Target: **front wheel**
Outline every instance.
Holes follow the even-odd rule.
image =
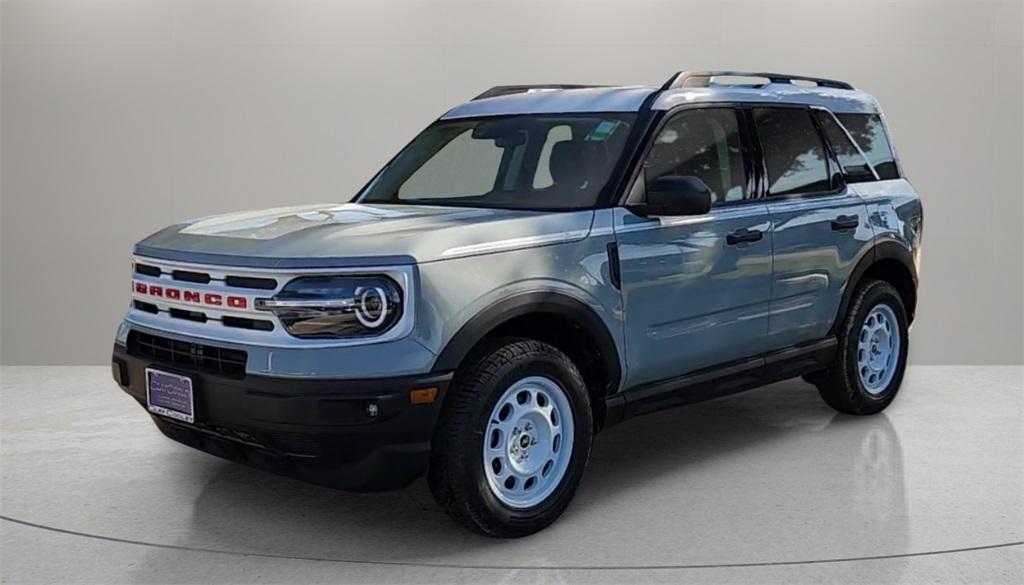
[[[554,522],[568,506],[585,469],[591,448],[593,423],[589,399],[583,379],[573,362],[555,347],[535,340],[508,340],[474,357],[458,374],[448,394],[435,436],[428,479],[433,495],[452,517],[472,530],[489,536],[516,537],[535,533]]]
[[[840,327],[838,348],[833,363],[824,371],[812,378],[825,402],[840,412],[859,415],[878,413],[891,403],[898,391],[905,371],[908,346],[908,325],[905,308],[897,291],[887,281],[869,280],[858,287],[851,300],[848,311]]]

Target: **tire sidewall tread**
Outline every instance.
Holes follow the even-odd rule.
[[[907,314],[899,294],[889,282],[871,279],[860,284],[854,294],[838,334],[838,345],[833,363],[820,376],[816,381],[819,392],[826,403],[841,412],[858,415],[874,414],[884,409],[892,402],[899,390],[905,371],[909,344]],[[876,395],[868,393],[863,387],[858,370],[857,343],[861,327],[869,311],[880,303],[884,303],[892,309],[896,317],[901,338],[896,371],[885,391]]]
[[[591,405],[584,381],[577,367],[565,354],[549,344],[529,339],[510,338],[496,341],[476,352],[456,374],[445,400],[434,438],[428,477],[430,488],[436,500],[455,519],[472,530],[489,536],[510,537],[524,536],[538,531],[549,525],[563,513],[573,496],[589,459],[593,430]],[[537,506],[521,510],[510,508],[498,500],[491,491],[483,467],[483,437],[491,411],[503,392],[514,382],[530,375],[546,376],[558,382],[566,392],[574,420],[573,452],[565,475],[554,492]]]

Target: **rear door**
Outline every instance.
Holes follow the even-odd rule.
[[[816,110],[804,107],[752,107],[750,112],[763,154],[766,177],[766,203],[772,226],[773,252],[773,271],[768,334],[768,349],[779,349],[824,338],[830,329],[838,311],[842,293],[857,262],[870,246],[873,236],[864,202],[846,183],[835,155],[822,132],[828,130]]]
[[[618,244],[625,315],[628,386],[666,379],[759,353],[765,343],[771,283],[771,258],[770,223],[764,202],[752,199],[753,172],[747,154],[751,138],[744,130],[738,110],[725,106],[684,109],[669,116],[649,147],[639,181],[650,182],[661,176],[696,176],[711,189],[714,203],[710,212],[702,216],[640,217],[625,208],[615,208],[615,231]]]

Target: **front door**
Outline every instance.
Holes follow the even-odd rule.
[[[751,200],[751,170],[745,156],[745,142],[736,110],[726,107],[686,109],[672,116],[658,132],[646,158],[640,179],[649,183],[661,176],[696,176],[711,190],[714,204],[708,215],[642,218],[623,208],[616,209],[615,229],[619,250],[626,333],[627,387],[666,379],[763,352],[767,330],[772,268],[770,223],[765,202]]]

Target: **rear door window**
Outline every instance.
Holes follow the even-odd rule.
[[[825,146],[808,110],[801,108],[753,108],[752,112],[764,155],[769,185],[768,196],[782,196],[829,191],[831,187],[827,156]]]
[[[838,114],[837,117],[863,151],[881,179],[896,179],[900,177],[894,158],[893,151],[880,116],[876,114]]]

